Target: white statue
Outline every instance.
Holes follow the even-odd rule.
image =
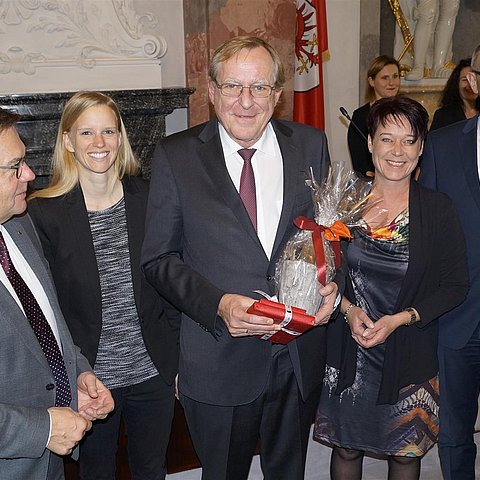
[[[405,19],[412,31],[413,24],[414,37],[413,44],[414,50],[413,69],[405,76],[406,80],[419,80],[423,78],[425,69],[430,70],[433,78],[448,78],[453,68],[448,65],[452,57],[452,39],[456,18],[461,0],[399,0]],[[397,26],[394,54],[397,58],[401,46],[399,40],[400,36]],[[407,52],[401,60],[402,64],[412,65]]]

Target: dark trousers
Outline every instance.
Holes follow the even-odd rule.
[[[480,330],[478,327],[465,347],[455,350],[439,345],[439,354],[440,407],[439,416],[440,420],[439,439],[439,453],[442,472],[445,480],[475,480],[475,469],[476,447],[474,440],[474,427],[477,415],[480,380]]]
[[[201,403],[181,395],[180,399],[183,406],[195,449],[202,465],[202,480],[246,480],[248,475],[257,440],[260,435],[261,449],[261,466],[265,480],[303,480],[310,427],[319,398],[320,385],[305,403],[300,396],[288,350],[285,348],[276,353],[272,360],[272,367],[263,393],[252,403],[236,406],[219,406]]]
[[[126,431],[128,456],[132,480],[156,480],[165,479],[165,458],[170,432],[173,415],[174,403],[174,388],[166,384],[161,376],[157,376],[135,385],[110,390],[115,402],[114,412],[104,421],[96,421],[80,445],[80,479],[85,480],[115,480],[116,462],[120,421],[123,416]]]

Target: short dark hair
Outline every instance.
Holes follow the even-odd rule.
[[[403,123],[404,118],[410,124],[415,142],[419,139],[424,142],[428,129],[429,116],[427,110],[418,102],[407,97],[399,96],[380,99],[372,105],[367,121],[368,133],[372,139],[380,125],[384,126],[388,123],[392,122],[398,122]]]
[[[0,108],[0,133],[1,133],[11,127],[21,119],[20,115],[15,112],[12,111],[4,108]]]

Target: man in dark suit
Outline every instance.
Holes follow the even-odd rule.
[[[439,451],[443,475],[446,480],[473,480],[475,476],[475,466],[476,448],[473,437],[480,383],[480,267],[480,239],[479,126],[479,115],[471,119],[448,126],[430,133],[427,138],[421,169],[420,182],[427,187],[447,193],[455,203],[466,238],[470,281],[470,288],[467,298],[462,304],[440,318],[439,329],[440,416]],[[473,90],[477,93],[480,85],[480,46],[475,49],[472,59],[473,72],[468,74],[468,79]]]
[[[180,347],[179,391],[194,445],[203,467],[203,480],[246,479],[258,437],[261,441],[262,470],[266,479],[303,480],[308,434],[319,396],[324,367],[324,328],[317,326],[286,346],[259,339],[260,335],[278,330],[271,319],[247,314],[257,289],[273,294],[275,265],[286,242],[296,230],[292,221],[299,215],[313,216],[310,189],[304,184],[311,168],[318,180],[324,179],[329,167],[329,158],[324,133],[308,126],[270,119],[280,97],[284,80],[283,67],[276,51],[263,40],[253,37],[238,37],[228,41],[215,51],[209,72],[209,97],[215,108],[216,119],[169,137],[159,144],[154,156],[142,263],[147,278],[163,296],[182,312]],[[326,300],[316,316],[316,325],[326,323],[332,313],[338,288],[331,283],[320,289]]]
[[[0,422],[2,426],[0,438],[0,478],[12,480],[58,480],[64,478],[62,456],[71,453],[95,419],[104,418],[114,408],[110,393],[94,375],[87,361],[74,345],[61,313],[56,294],[38,239],[28,215],[22,215],[27,207],[25,199],[28,180],[33,180],[34,175],[24,160],[25,148],[14,127],[19,115],[0,109],[0,368]]]

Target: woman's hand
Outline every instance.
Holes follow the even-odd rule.
[[[362,343],[358,343],[365,348],[369,348],[384,343],[389,336],[400,326],[408,323],[409,318],[408,313],[403,311],[393,315],[386,315],[377,320],[372,327],[365,328],[362,334]]]
[[[345,320],[348,324],[350,326],[351,332],[353,338],[359,345],[364,346],[363,335],[367,328],[373,328],[375,325],[373,321],[369,317],[359,306],[354,306],[349,309],[348,314]]]

